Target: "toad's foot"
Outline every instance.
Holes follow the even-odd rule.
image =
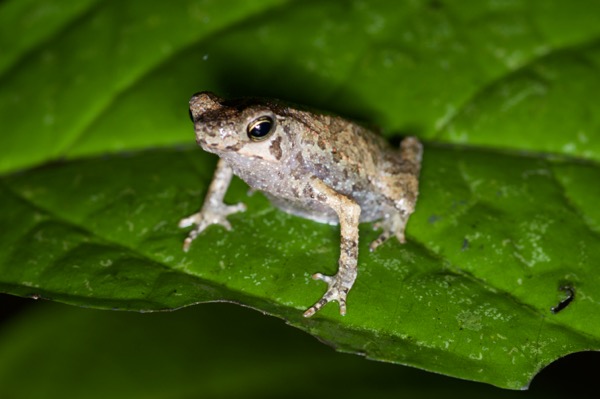
[[[339,302],[340,312],[342,316],[346,314],[346,297],[352,286],[356,277],[356,273],[351,273],[346,276],[338,274],[331,276],[324,275],[320,273],[316,273],[311,277],[316,280],[321,280],[327,283],[329,287],[321,299],[311,307],[304,312],[304,317],[311,317],[326,304],[333,301]]]
[[[218,224],[222,226],[227,230],[231,230],[231,225],[227,218],[227,216],[233,213],[242,212],[246,210],[246,207],[242,202],[231,206],[221,203],[219,204],[214,204],[211,206],[203,207],[201,211],[183,219],[179,223],[179,227],[183,228],[195,225],[194,229],[190,232],[183,245],[183,250],[187,252],[193,240],[203,231],[209,226],[213,224]]]
[[[383,230],[379,237],[371,243],[369,249],[372,252],[378,247],[390,238],[395,235],[400,243],[406,243],[405,234],[405,229],[408,218],[400,213],[396,213],[374,224],[373,227],[376,230],[382,229]]]

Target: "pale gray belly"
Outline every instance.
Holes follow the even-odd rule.
[[[339,224],[339,219],[335,211],[327,205],[315,200],[308,199],[300,201],[296,199],[292,200],[285,198],[273,196],[272,194],[264,193],[273,205],[282,210],[291,214],[322,223],[333,224]],[[386,211],[393,211],[393,209],[386,205],[382,197],[371,193],[359,193],[351,198],[357,202],[361,208],[360,222],[371,222],[377,220],[382,219]]]
[[[338,216],[329,206],[307,196],[302,198],[302,186],[307,183],[301,181],[305,179],[307,174],[286,168],[278,168],[258,160],[252,160],[235,158],[229,162],[235,173],[251,187],[264,193],[269,199],[273,205],[288,213],[322,223],[339,224]],[[394,210],[381,195],[376,193],[366,179],[357,183],[354,179],[334,179],[328,176],[323,178],[323,182],[337,192],[350,198],[359,204],[361,211],[360,222],[370,222],[383,218],[384,214]]]

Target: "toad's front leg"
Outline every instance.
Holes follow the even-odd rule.
[[[246,209],[244,204],[240,203],[230,206],[223,203],[223,199],[231,181],[233,174],[232,169],[220,158],[216,168],[213,179],[210,185],[200,212],[194,214],[181,220],[178,225],[182,228],[195,225],[194,229],[190,233],[184,242],[183,249],[187,252],[193,240],[205,229],[212,224],[220,224],[228,230],[232,228],[226,217],[230,214],[243,211]]]
[[[311,307],[305,311],[304,316],[309,318],[330,301],[338,301],[340,309],[340,314],[345,315],[346,311],[346,297],[353,285],[357,275],[358,245],[358,227],[361,208],[355,201],[335,191],[318,178],[312,178],[308,184],[316,199],[331,207],[337,213],[340,223],[340,229],[341,235],[339,264],[337,273],[331,277],[318,273],[313,275],[314,279],[325,281],[328,285],[328,289],[321,299]]]

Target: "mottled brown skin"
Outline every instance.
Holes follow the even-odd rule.
[[[423,148],[416,138],[408,137],[402,141],[400,151],[393,149],[380,137],[362,126],[339,117],[317,113],[290,106],[276,100],[256,99],[225,100],[209,92],[195,94],[190,101],[190,113],[194,122],[197,141],[204,150],[217,154],[221,158],[201,211],[181,221],[180,227],[195,226],[184,243],[184,250],[188,249],[192,241],[210,224],[221,224],[227,229],[232,228],[226,218],[229,214],[245,210],[244,204],[229,206],[222,203],[233,173],[237,175],[253,188],[264,192],[274,205],[287,212],[317,221],[340,225],[341,235],[339,267],[335,276],[327,276],[317,273],[312,277],[327,282],[329,286],[324,296],[303,314],[308,318],[328,302],[338,301],[341,315],[346,313],[346,297],[356,279],[358,252],[358,222],[380,221],[375,225],[384,231],[369,247],[372,251],[394,234],[401,243],[405,241],[404,232],[407,221],[414,208],[418,193],[418,179]],[[261,125],[263,137],[253,137],[253,127]]]

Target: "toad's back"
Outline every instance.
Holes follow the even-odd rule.
[[[294,126],[295,137],[289,137],[294,143],[294,150],[288,162],[290,176],[299,179],[314,176],[336,191],[356,201],[361,207],[361,221],[373,221],[381,218],[393,208],[400,199],[410,197],[411,187],[404,187],[413,180],[420,164],[421,148],[416,139],[417,146],[403,153],[390,147],[384,139],[363,127],[339,117],[309,114],[302,111],[292,110],[290,116],[298,126]],[[273,203],[288,212],[322,222],[337,223],[337,216],[330,208],[317,201],[311,200],[310,196],[301,199],[295,198],[275,197],[266,193]]]

